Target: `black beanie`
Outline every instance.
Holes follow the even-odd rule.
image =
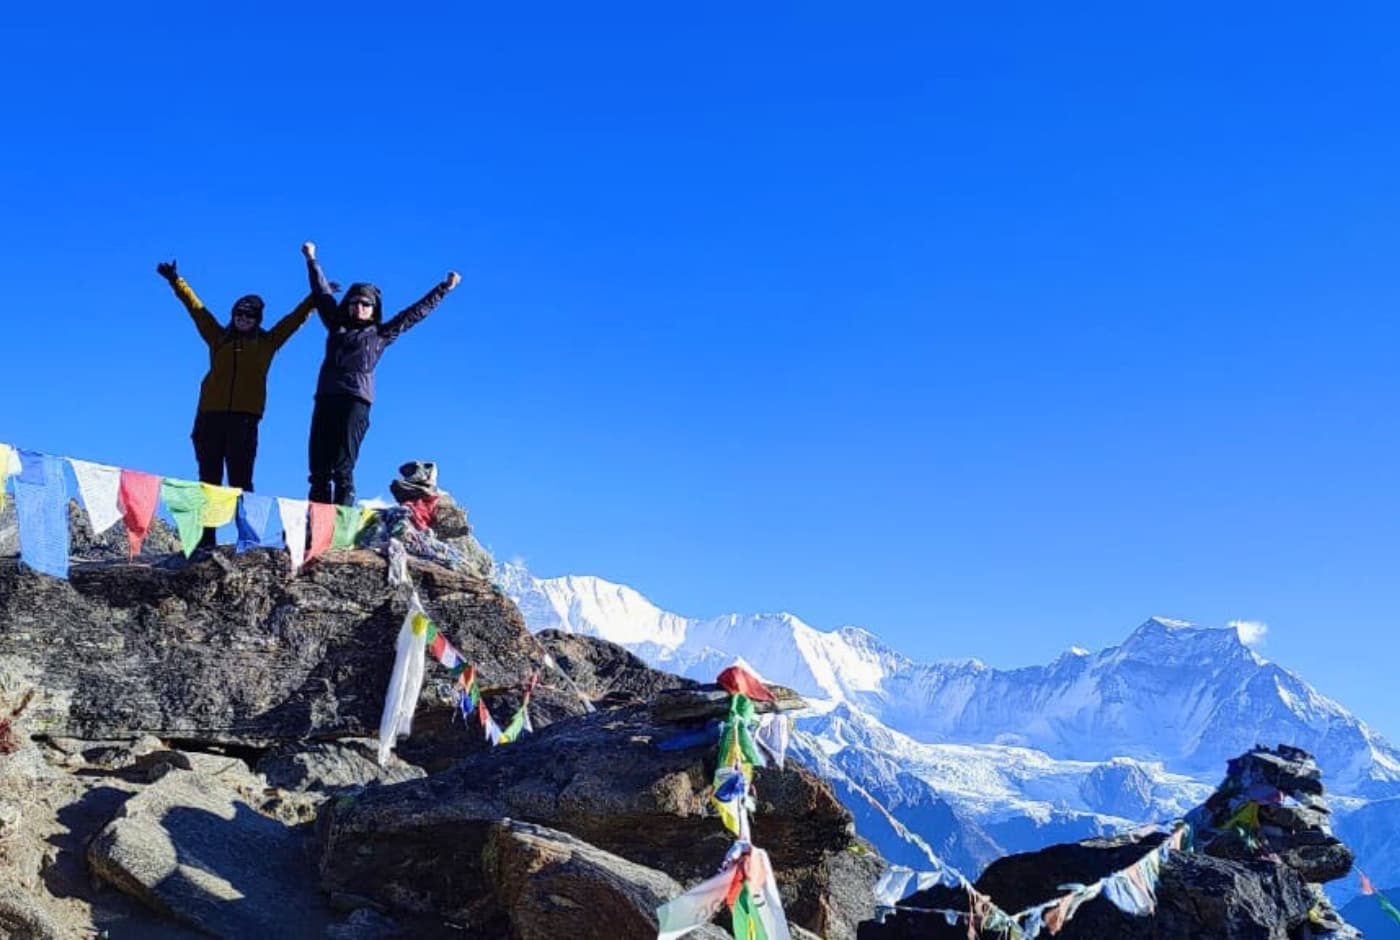
[[[241,313],[252,315],[258,322],[261,322],[264,308],[264,303],[261,297],[255,294],[250,294],[239,298],[233,305],[232,314],[237,315]]]

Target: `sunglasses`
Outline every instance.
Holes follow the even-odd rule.
[[[374,305],[373,301],[365,298],[357,298],[350,301],[350,306],[367,307],[372,308]]]

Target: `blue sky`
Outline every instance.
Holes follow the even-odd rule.
[[[124,8],[79,4],[51,13],[32,5],[9,12],[0,104],[0,281],[7,291],[0,441],[177,476],[195,475],[188,438],[205,352],[153,265],[172,256],[221,318],[240,293],[261,292],[275,316],[305,292],[299,243],[314,238],[332,278],[374,280],[397,309],[456,267],[464,285],[386,355],[359,473],[362,493],[382,492],[402,459],[435,459],[491,549],[542,574],[589,573],[628,583],[685,615],[789,609],[820,628],[861,623],[916,657],[976,655],[999,667],[1044,661],[1070,645],[1112,645],[1149,615],[1269,624],[1262,649],[1400,740],[1400,708],[1386,691],[1400,648],[1395,600],[1400,549],[1397,235],[1396,14],[1380,6],[1125,9],[1014,4],[984,9],[822,4],[752,7],[411,5],[392,15],[344,5]],[[256,483],[265,494],[304,496],[306,435],[321,339],[313,322],[281,354],[273,369]]]

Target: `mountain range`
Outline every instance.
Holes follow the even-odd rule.
[[[706,682],[739,657],[770,681],[800,692],[813,707],[796,722],[795,755],[828,779],[855,816],[858,830],[891,861],[917,868],[938,862],[960,868],[970,877],[999,855],[1176,818],[1203,799],[1224,775],[1226,761],[1258,743],[1289,743],[1313,752],[1325,774],[1339,836],[1356,844],[1366,871],[1380,883],[1400,883],[1400,853],[1387,850],[1400,845],[1400,751],[1340,704],[1318,693],[1301,676],[1255,653],[1234,627],[1212,628],[1160,617],[1149,618],[1117,645],[1095,652],[1074,647],[1047,664],[1005,671],[976,660],[916,662],[858,626],[821,631],[788,613],[689,618],[659,608],[633,588],[591,576],[537,578],[521,565],[507,564],[497,574],[502,589],[517,603],[532,630],[554,629],[602,638],[625,647],[655,667]],[[1342,903],[1355,892],[1355,886],[1339,882],[1330,888]]]

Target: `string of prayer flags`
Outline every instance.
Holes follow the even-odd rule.
[[[204,527],[217,528],[233,522],[242,490],[238,488],[227,487],[206,483],[200,484],[205,499],[201,520]]]
[[[459,700],[459,705],[465,720],[469,720],[474,710],[481,723],[486,738],[493,746],[500,742],[501,730],[487,708],[479,690],[475,667],[471,666],[466,669],[459,679],[462,689]]]
[[[423,638],[427,620],[415,592],[396,640],[395,657],[380,724],[377,759],[380,766],[385,766],[399,736],[411,733],[412,719],[421,690],[425,671],[425,644]]]
[[[1066,894],[1012,914],[1005,912],[963,876],[951,868],[930,872],[916,873],[897,866],[886,871],[875,886],[876,898],[883,910],[913,910],[931,914],[942,914],[950,925],[964,919],[968,926],[968,936],[974,938],[987,931],[1018,940],[1036,940],[1044,930],[1056,936],[1084,904],[1100,895],[1126,913],[1136,916],[1151,915],[1157,908],[1156,892],[1160,882],[1161,868],[1171,853],[1189,846],[1190,828],[1181,822],[1164,841],[1131,864],[1092,883],[1063,885]],[[896,903],[908,893],[909,883],[917,878],[916,890],[923,890],[936,884],[963,888],[968,896],[968,910],[909,908]]]
[[[80,497],[94,535],[100,535],[122,519],[122,514],[119,506],[121,472],[119,468],[69,458],[68,462],[76,480]]]
[[[306,549],[307,519],[310,505],[308,501],[283,498],[276,499],[279,517],[283,527],[284,541],[291,557],[293,573],[299,571],[306,559]]]
[[[69,532],[67,487],[61,464],[58,458],[31,451],[20,451],[20,473],[14,480],[16,511],[20,540],[20,555],[25,564],[39,572],[66,579],[68,572]]]
[[[1380,892],[1376,890],[1369,877],[1363,872],[1359,872],[1362,894],[1375,897],[1382,910],[1400,926],[1400,911]]]
[[[716,681],[723,688],[732,694],[742,694],[754,701],[775,702],[774,695],[761,680],[740,661],[736,662],[720,672]]]
[[[310,513],[311,543],[305,557],[308,562],[330,549],[333,542],[338,515],[336,506],[317,502],[310,502]]]
[[[730,692],[730,709],[720,727],[719,751],[710,797],[725,827],[737,836],[718,874],[658,908],[659,940],[673,940],[709,922],[723,905],[729,908],[734,940],[790,940],[790,934],[767,852],[752,845],[749,818],[756,808],[753,786],[753,768],[765,765],[754,739],[757,721],[751,692],[762,700],[773,701],[772,693],[748,670],[738,662],[721,673],[720,684]],[[776,726],[771,730],[777,760],[781,761],[787,745]]]
[[[157,507],[161,485],[161,478],[151,474],[125,469],[121,470],[119,497],[130,548],[129,557],[136,557],[147,535]]]
[[[235,551],[241,553],[255,547],[273,547],[270,537],[272,517],[277,503],[273,498],[244,491],[238,503],[236,522],[238,534]]]
[[[182,549],[187,558],[194,552],[203,533],[203,511],[207,500],[201,483],[167,478],[161,482],[160,496],[176,523]]]

